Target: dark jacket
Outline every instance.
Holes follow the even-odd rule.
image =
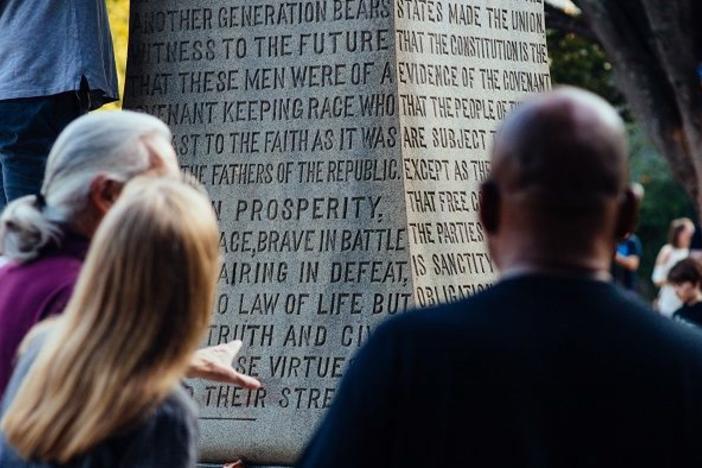
[[[536,468],[615,467],[702,467],[702,334],[665,319],[629,299],[611,284],[581,279],[529,276],[502,281],[493,288],[460,303],[404,314],[380,326],[345,375],[332,407],[299,462],[299,467],[532,467]]]

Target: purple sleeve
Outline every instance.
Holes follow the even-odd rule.
[[[56,291],[46,302],[39,317],[39,321],[48,317],[62,313],[65,309],[72,295],[73,291],[74,283],[70,281],[70,283],[62,286],[56,290]]]

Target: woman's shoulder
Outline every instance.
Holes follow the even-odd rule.
[[[180,466],[181,461],[189,459],[197,460],[197,441],[199,437],[198,424],[198,412],[195,404],[182,386],[178,385],[171,394],[158,405],[153,413],[138,432],[138,437],[143,441],[150,441],[149,447],[144,451],[157,460],[170,460],[169,464],[163,466]]]
[[[673,245],[666,244],[661,247],[657,257],[656,263],[660,265],[662,264],[666,264],[669,260],[674,251]]]
[[[42,326],[35,327],[25,339],[21,348],[19,358],[11,379],[6,389],[0,410],[0,418],[4,415],[15,396],[25,376],[38,355],[55,326],[51,320]],[[39,462],[28,462],[20,457],[13,448],[7,441],[4,434],[0,433],[0,467],[7,468],[24,468],[28,467],[37,468],[50,468],[51,464]]]
[[[197,438],[198,426],[197,420],[198,414],[196,406],[183,387],[179,384],[161,403],[157,405],[147,418],[140,423],[133,433],[139,437],[149,439],[165,437],[186,441],[191,438]]]
[[[684,258],[689,256],[690,254],[690,249],[688,248],[672,248],[671,253],[674,256],[679,258],[682,257]]]
[[[55,321],[52,319],[47,319],[30,330],[26,337],[23,340],[18,351],[18,358],[10,379],[4,393],[2,404],[0,408],[0,417],[4,414],[14,398],[24,378],[28,372],[48,338],[55,328]]]
[[[157,408],[155,413],[155,417],[166,422],[176,422],[181,421],[188,424],[197,422],[198,412],[196,405],[188,394],[183,386],[178,385],[174,390]]]
[[[672,252],[674,249],[674,247],[670,244],[664,244],[661,248],[659,252],[659,254],[664,254]]]
[[[196,408],[183,388],[177,388],[152,411],[147,418],[131,429],[104,442],[84,458],[89,466],[126,466],[140,468],[163,466],[178,468],[189,468],[194,466],[197,460],[197,447],[198,433]]]

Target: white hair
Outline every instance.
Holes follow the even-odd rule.
[[[60,240],[63,227],[77,220],[87,207],[91,183],[97,176],[101,175],[123,183],[147,170],[153,165],[146,141],[158,135],[170,142],[171,134],[167,126],[157,118],[144,114],[127,111],[104,111],[82,116],[67,126],[57,139],[48,157],[43,184],[40,195],[29,195],[15,200],[6,207],[0,218],[0,252],[12,261],[25,262],[35,258],[47,243]]]

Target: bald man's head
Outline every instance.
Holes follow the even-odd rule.
[[[627,187],[627,148],[625,127],[617,112],[606,102],[593,94],[573,88],[563,88],[526,100],[503,123],[495,136],[490,179],[484,184],[481,218],[487,232],[493,256],[502,270],[515,262],[566,267],[577,266],[588,269],[598,269],[611,258],[611,250],[618,237],[633,229],[637,210],[636,196]]]
[[[500,187],[506,196],[517,196],[552,208],[575,209],[597,208],[604,199],[618,196],[625,190],[627,178],[627,146],[624,125],[616,111],[606,102],[593,94],[573,88],[562,88],[556,91],[538,96],[525,102],[508,117],[498,131],[493,149],[492,166],[492,178]]]

